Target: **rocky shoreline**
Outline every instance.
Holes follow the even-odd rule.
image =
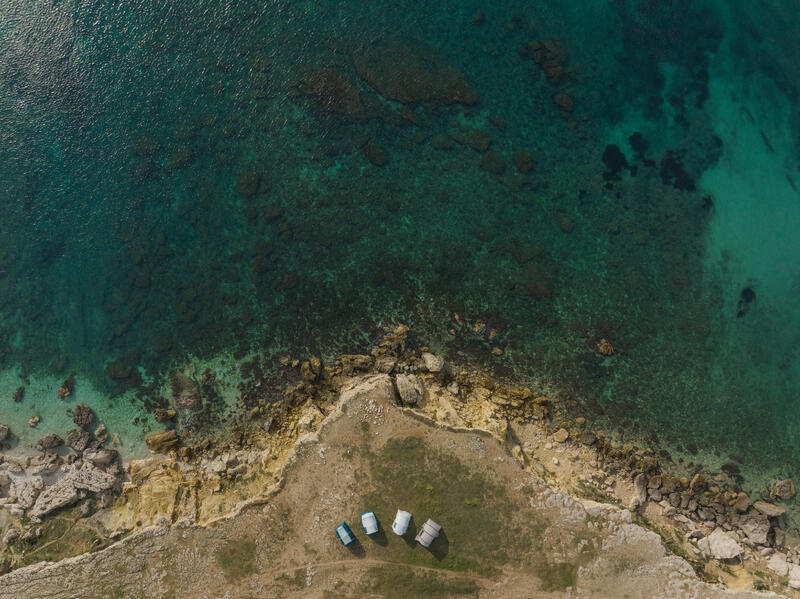
[[[153,456],[123,462],[115,450],[105,448],[97,438],[84,445],[74,443],[80,432],[67,435],[74,453],[56,454],[60,439],[42,439],[39,456],[23,458],[0,457],[0,573],[30,563],[41,546],[53,542],[46,529],[49,520],[67,510],[75,521],[81,520],[104,532],[95,538],[90,548],[97,549],[148,525],[171,525],[182,521],[207,526],[281,483],[281,471],[296,439],[317,429],[338,403],[341,390],[354,377],[380,374],[392,377],[397,403],[446,426],[488,431],[503,442],[512,456],[534,475],[573,496],[629,508],[637,522],[660,534],[669,550],[690,562],[700,577],[739,589],[772,590],[799,596],[792,589],[800,589],[800,540],[787,530],[784,503],[796,494],[792,480],[776,481],[770,497],[752,499],[738,489],[733,473],[696,472],[692,477],[671,475],[652,450],[614,443],[604,432],[590,428],[583,417],[568,413],[551,398],[495,381],[482,372],[457,367],[422,347],[412,347],[407,326],[391,327],[369,355],[344,355],[328,366],[317,360],[285,360],[285,367],[295,379],[284,391],[281,403],[261,402],[249,409],[238,443],[190,445],[171,428],[147,438]],[[88,407],[75,408],[76,431],[85,431],[94,419]],[[192,401],[186,384],[178,386],[172,400],[178,413]],[[51,559],[80,553],[67,545],[61,555],[47,554]],[[171,408],[164,419],[168,423],[176,414]]]

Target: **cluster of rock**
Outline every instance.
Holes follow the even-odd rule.
[[[103,448],[103,444],[108,439],[105,427],[101,424],[94,430],[94,435],[89,430],[96,420],[91,409],[84,404],[78,404],[73,410],[73,421],[77,427],[66,435],[66,444],[76,453],[61,455],[56,451],[65,444],[65,440],[57,434],[44,435],[35,445],[42,455],[17,458],[0,455],[0,508],[8,510],[11,515],[18,517],[26,516],[33,522],[39,522],[44,517],[58,509],[81,502],[82,513],[89,514],[98,506],[108,506],[113,500],[114,492],[119,490],[125,473],[117,451]],[[3,441],[10,433],[4,425],[0,430]]]
[[[114,491],[120,489],[125,473],[116,451],[107,449],[86,450],[81,456],[71,454],[65,458],[53,453],[45,453],[39,456],[16,459],[8,457],[0,457],[0,508],[7,509],[13,515],[18,517],[27,516],[35,523],[59,508],[70,506],[82,501],[82,512],[90,513],[98,506],[105,507],[113,501]]]

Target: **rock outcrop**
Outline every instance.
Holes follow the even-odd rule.
[[[423,396],[424,390],[422,385],[417,376],[413,375],[399,374],[395,380],[399,396],[404,403],[412,406],[417,405]]]
[[[155,453],[166,453],[170,450],[178,446],[179,442],[179,438],[177,434],[174,430],[168,430],[159,433],[155,433],[147,437],[145,441],[148,448]]]
[[[85,495],[85,492],[98,493],[112,489],[117,482],[117,477],[107,473],[88,462],[84,462],[80,468],[75,468],[69,471],[52,485],[43,490],[39,495],[31,509],[30,514],[32,518],[41,518],[55,510],[72,504]]]

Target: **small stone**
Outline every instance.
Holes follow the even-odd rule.
[[[582,426],[585,424],[586,420],[584,417],[580,417],[576,418],[576,424],[580,426]]]
[[[479,7],[474,14],[472,20],[473,24],[481,25],[485,23],[486,19],[484,13]]]
[[[12,397],[14,402],[18,402],[22,401],[24,394],[24,387],[19,387],[13,392]]]
[[[751,507],[752,503],[747,493],[740,492],[737,497],[732,506],[734,510],[740,513],[745,513]]]
[[[556,212],[555,216],[556,222],[558,226],[561,231],[566,233],[571,232],[574,228],[574,221],[572,217],[565,213],[561,212]]]
[[[87,404],[79,404],[74,407],[73,420],[74,424],[80,428],[86,430],[94,423],[95,417],[91,409]]]
[[[762,501],[757,501],[753,503],[753,507],[760,512],[765,515],[769,517],[778,517],[784,514],[786,510],[784,506],[779,506]]]
[[[32,428],[33,428],[37,427],[40,421],[40,416],[38,415],[34,415],[29,418],[28,422],[28,426]]]
[[[559,462],[558,458],[554,457],[553,457],[552,461],[554,465],[558,466],[560,462]]]
[[[428,352],[422,354],[423,360],[428,371],[432,373],[438,373],[442,371],[444,367],[444,359],[441,357]]]
[[[397,361],[396,359],[390,356],[383,356],[378,358],[376,362],[375,367],[377,371],[382,373],[389,374],[393,371],[396,365]]]
[[[301,365],[301,376],[305,381],[310,382],[314,381],[316,378],[316,374],[313,372],[310,361],[304,361]]]
[[[645,504],[647,497],[647,475],[639,472],[633,480],[634,492],[630,502],[630,506],[632,509],[636,509]]]
[[[553,436],[554,440],[560,443],[566,442],[569,437],[569,432],[565,428],[561,428],[555,432]]]
[[[18,530],[14,528],[10,528],[5,534],[2,539],[2,545],[11,545],[19,538],[20,534]]]
[[[3,424],[0,424],[0,442],[7,440],[10,434],[10,430],[8,426]]]
[[[707,487],[707,482],[706,477],[699,473],[694,475],[689,484],[689,489],[693,492],[703,489]]]
[[[579,439],[582,444],[587,445],[591,445],[595,443],[597,437],[595,433],[591,431],[583,431],[580,435]]]
[[[779,499],[786,500],[790,499],[797,493],[792,479],[788,478],[783,480],[776,482],[772,491],[772,496]]]
[[[58,399],[63,399],[71,396],[74,390],[75,380],[74,375],[70,375],[59,388],[57,394]]]
[[[553,95],[553,100],[557,107],[565,113],[571,113],[574,109],[574,101],[571,96],[563,92],[559,92]]]
[[[496,346],[492,348],[491,353],[496,356],[500,356],[503,355],[503,351],[502,348]]]
[[[154,413],[154,418],[157,422],[162,423],[170,420],[175,417],[176,411],[173,409],[157,408]]]
[[[431,146],[437,149],[444,150],[450,150],[454,147],[452,139],[448,135],[444,133],[436,133],[431,139]]]

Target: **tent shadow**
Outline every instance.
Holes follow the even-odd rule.
[[[372,541],[379,545],[384,546],[388,546],[388,540],[384,529],[381,528],[377,533],[368,536]]]
[[[356,557],[363,558],[366,554],[365,548],[361,543],[358,538],[355,538],[354,542],[350,545],[345,548],[352,554],[352,555]]]
[[[428,550],[433,556],[433,557],[439,561],[443,560],[448,555],[450,543],[445,531],[442,529],[439,536],[432,542]]]

